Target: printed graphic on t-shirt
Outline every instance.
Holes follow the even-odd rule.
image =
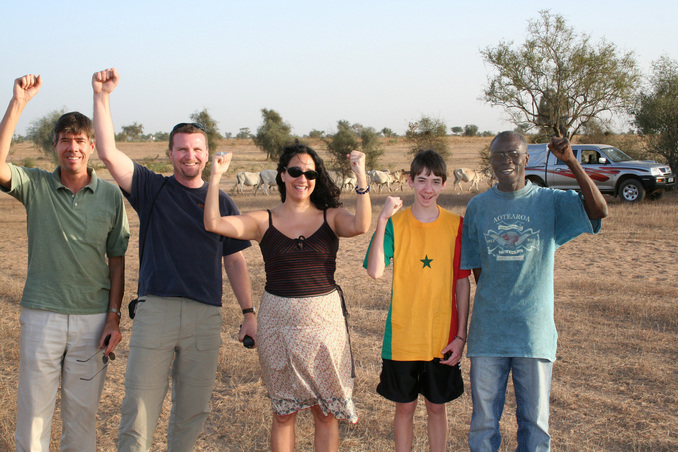
[[[496,229],[490,229],[484,235],[489,255],[494,256],[497,261],[521,261],[525,260],[526,253],[539,249],[540,245],[539,234],[541,230],[534,230],[530,225],[530,218],[528,215],[506,214],[494,218],[494,224]]]

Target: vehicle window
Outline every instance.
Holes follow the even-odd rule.
[[[601,151],[607,155],[608,159],[613,162],[628,161],[633,159],[620,150],[614,147],[608,147],[606,148],[601,148]]]
[[[599,163],[598,157],[598,153],[594,150],[583,150],[585,151],[581,151],[581,156],[580,161],[582,165],[586,165],[597,164]]]

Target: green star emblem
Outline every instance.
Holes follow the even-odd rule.
[[[423,266],[422,268],[428,267],[431,268],[430,262],[431,263],[433,259],[429,259],[427,255],[426,256],[424,259],[420,260],[423,264]]]

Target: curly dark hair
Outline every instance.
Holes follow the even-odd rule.
[[[335,208],[343,205],[339,200],[340,194],[340,190],[330,177],[322,159],[313,149],[298,142],[284,147],[279,159],[277,170],[276,182],[279,189],[281,200],[284,203],[286,199],[286,191],[285,184],[282,180],[281,175],[293,157],[298,154],[307,154],[312,158],[315,164],[315,169],[318,175],[315,181],[315,188],[311,194],[310,199],[314,206],[320,210],[324,210],[328,208]]]

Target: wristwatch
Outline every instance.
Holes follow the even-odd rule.
[[[121,311],[115,308],[110,308],[108,312],[112,312],[116,314],[120,319],[121,315]]]
[[[252,313],[256,315],[256,311],[255,307],[251,307],[251,308],[242,309],[242,312],[243,314]]]

